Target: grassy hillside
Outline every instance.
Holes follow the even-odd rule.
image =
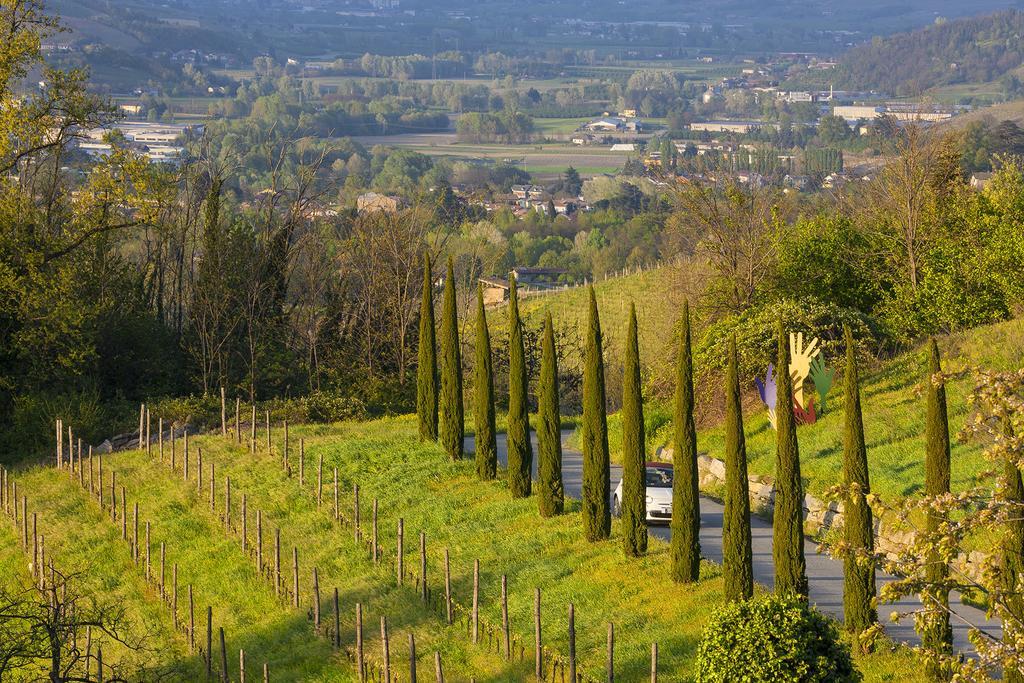
[[[291,477],[282,472],[280,451],[251,453],[217,436],[194,439],[193,458],[201,447],[205,469],[216,463],[218,508],[211,512],[206,479],[202,491],[196,486],[194,461],[190,481],[184,481],[179,465],[174,473],[156,455],[128,452],[106,457],[103,465],[125,485],[129,502],[140,501],[140,518],[153,521],[152,543],[167,542],[168,560],[180,563],[180,583],[194,583],[198,605],[213,605],[215,624],[225,626],[230,650],[245,646],[250,662],[270,661],[274,680],[352,680],[353,604],[365,604],[366,653],[379,662],[379,616],[389,616],[393,669],[406,679],[409,631],[415,633],[422,676],[427,674],[435,649],[441,653],[449,680],[505,681],[526,679],[532,669],[533,589],[542,588],[545,643],[555,653],[566,653],[565,613],[570,600],[576,605],[578,651],[584,673],[593,680],[602,677],[607,622],[616,623],[616,672],[622,680],[641,680],[647,673],[650,642],[658,641],[663,679],[689,681],[696,644],[709,611],[722,602],[719,568],[708,563],[698,586],[680,587],[667,582],[667,545],[655,540],[648,558],[624,559],[616,527],[612,541],[590,545],[583,540],[577,502],[564,517],[541,521],[532,499],[512,501],[503,482],[477,482],[471,462],[452,463],[436,446],[417,443],[413,419],[403,418],[361,424],[292,428]],[[111,594],[156,628],[166,659],[190,678],[200,662],[169,624],[169,611],[132,561],[118,527],[68,474],[37,468],[16,475],[46,531],[48,553],[64,566],[88,566],[97,590]],[[299,547],[301,608],[293,609],[253,567],[254,510],[263,510],[266,548],[273,528],[281,528],[284,582],[291,586],[291,547]],[[317,508],[314,491],[315,464],[322,455],[326,474],[338,467],[343,515],[351,520],[352,484],[360,484],[363,539],[368,539],[371,501],[378,498],[381,564],[374,567],[364,544],[353,541],[353,529],[333,522],[333,487],[325,486],[324,507]],[[333,653],[327,640],[314,636],[310,623],[312,566],[319,567],[324,614],[330,614],[329,589],[339,586],[343,655]],[[858,659],[868,681],[906,680],[914,668],[907,652],[896,650]],[[511,630],[527,661],[506,662],[499,653],[501,575],[507,575]],[[473,646],[466,635],[474,559],[481,560],[482,643]],[[456,625],[445,627],[441,601],[444,548],[450,552]],[[417,595],[418,531],[427,536],[427,581],[434,599],[425,607]],[[393,577],[398,518],[404,518],[406,582],[400,588]],[[16,541],[5,521],[0,532],[0,566],[10,565]],[[240,549],[240,497],[247,494],[250,545],[248,554]],[[223,522],[224,477],[231,477],[233,514],[229,527]],[[297,484],[298,438],[305,438],[306,485]]]

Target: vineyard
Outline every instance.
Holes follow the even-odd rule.
[[[416,443],[414,422],[405,419],[323,426],[254,425],[250,422],[206,436],[186,435],[183,424],[163,432],[153,416],[142,449],[99,455],[62,434],[61,462],[3,474],[3,507],[9,523],[0,526],[0,560],[7,594],[31,582],[53,604],[99,605],[117,617],[117,634],[94,627],[72,663],[82,680],[155,679],[184,680],[416,680],[416,676],[456,681],[543,680],[626,680],[687,680],[706,615],[721,602],[720,568],[706,562],[700,584],[679,587],[666,579],[667,545],[657,541],[646,558],[624,559],[617,540],[592,545],[583,540],[577,501],[569,501],[569,515],[538,519],[532,499],[510,500],[504,483],[476,481],[470,463],[451,462],[436,446]],[[869,680],[894,680],[911,655],[900,648],[857,661]]]

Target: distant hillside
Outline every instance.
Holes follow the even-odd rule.
[[[1020,85],[1010,73],[1024,63],[1024,13],[1014,9],[989,15],[942,22],[921,30],[874,39],[869,43],[853,48],[841,58],[836,81],[849,87],[880,90],[895,95],[917,95],[931,88],[962,83],[997,81],[1007,76],[1007,91],[1014,92]]]

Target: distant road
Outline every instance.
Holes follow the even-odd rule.
[[[819,551],[816,543],[805,541],[805,550],[811,602],[821,611],[841,620],[843,612],[843,588],[844,576],[842,563]],[[768,588],[774,585],[774,571],[772,553],[772,524],[756,515],[751,517],[754,580]],[[724,507],[721,503],[702,496],[700,500],[701,524],[700,540],[702,556],[720,564],[722,560],[722,528]],[[897,625],[888,620],[892,611],[908,612],[921,606],[918,599],[905,599],[898,603],[879,605],[879,618],[890,638],[899,642],[918,644],[919,640],[913,628],[913,619],[906,619]],[[573,430],[563,430],[563,482],[567,496],[579,499],[581,495],[583,459],[581,453],[565,446]],[[965,624],[953,618],[954,645],[965,653],[971,649],[967,636],[969,630]],[[978,609],[960,604],[958,597],[950,596],[956,613],[979,623],[984,619],[984,613]],[[505,434],[498,434],[498,457],[502,465],[507,465],[507,446]],[[664,526],[650,526],[650,533],[668,541],[671,535],[669,528]],[[621,468],[613,464],[611,468],[611,489],[615,488],[621,476]],[[537,457],[536,433],[532,433],[534,448],[533,476],[536,477]],[[879,587],[892,578],[880,572],[877,577]],[[465,444],[468,453],[473,449],[473,437],[466,437]]]

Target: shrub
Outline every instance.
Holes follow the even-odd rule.
[[[696,680],[700,683],[715,683],[740,680],[749,682],[850,683],[861,680],[860,674],[854,667],[848,646],[839,640],[839,632],[835,623],[797,598],[790,596],[767,595],[761,598],[730,604],[717,610],[704,630],[697,652]]]

